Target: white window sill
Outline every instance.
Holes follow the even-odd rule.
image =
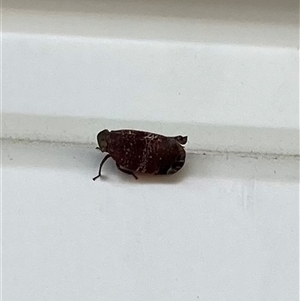
[[[298,155],[299,102],[298,13],[296,1],[253,2],[251,6],[248,2],[233,3],[229,0],[224,1],[222,5],[191,1],[160,1],[121,2],[113,1],[67,1],[53,2],[38,0],[24,3],[17,0],[3,4],[3,136],[7,138],[94,143],[97,132],[104,128],[128,127],[159,132],[166,135],[179,134],[189,135],[188,149],[192,151],[200,150],[269,153],[291,155]]]
[[[2,145],[3,272],[3,300],[157,300],[204,300],[209,301],[298,300],[299,173],[298,146],[299,98],[298,83],[298,3],[294,1],[224,1],[220,4],[209,1],[153,1],[79,1],[12,0],[3,2],[2,133]],[[113,129],[124,128],[143,129],[168,135],[189,135],[186,165],[179,173],[170,177],[141,177],[138,181],[118,171],[112,160],[104,164],[102,180],[93,182],[102,156],[96,149],[95,135],[104,128]],[[28,143],[28,139],[48,142]]]
[[[93,182],[92,177],[96,175],[102,155],[92,147],[52,144],[14,143],[5,141],[3,147],[3,256],[3,299],[8,300],[106,300],[162,300],[245,300],[298,300],[298,202],[299,198],[298,165],[294,158],[280,158],[276,160],[262,157],[252,158],[233,155],[189,155],[185,167],[178,174],[168,177],[141,177],[137,180],[118,171],[111,159],[103,166],[103,179]]]

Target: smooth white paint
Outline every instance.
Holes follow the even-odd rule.
[[[71,145],[62,146],[58,144],[28,144],[3,142],[3,300],[129,300],[199,300],[214,301],[225,300],[264,301],[269,300],[298,301],[298,265],[299,206],[298,160],[280,158],[276,160],[266,157],[249,158],[230,155],[189,155],[184,169],[176,175],[169,177],[142,177],[137,181],[132,177],[119,172],[111,160],[103,168],[103,179],[93,182],[92,178],[97,172],[99,162],[102,157],[95,149]]]
[[[204,1],[187,1],[185,5],[179,1],[153,1],[121,2],[87,1],[84,6],[81,0],[54,2],[32,0],[25,3],[15,0],[3,4],[3,79],[2,83],[4,130],[3,136],[21,139],[40,139],[62,141],[67,136],[67,141],[87,143],[95,133],[90,133],[88,126],[81,128],[75,126],[78,117],[86,124],[91,120],[98,120],[99,124],[109,123],[113,128],[123,122],[123,126],[133,124],[140,128],[147,124],[152,126],[147,130],[164,129],[173,132],[192,132],[191,149],[202,149],[289,154],[298,154],[299,96],[298,17],[295,1],[261,2],[257,1],[236,3],[230,0],[222,4]],[[36,124],[34,132],[29,125],[35,116],[46,116],[44,125],[52,118],[74,117],[75,128],[68,128],[68,120],[60,131]],[[228,128],[234,129],[233,134],[224,134]],[[72,135],[83,130],[84,135]],[[201,135],[193,135],[194,128]],[[202,136],[208,130],[210,134]]]
[[[57,116],[71,116],[164,122],[200,123],[251,127],[284,128],[293,129],[298,127],[298,64],[298,53],[297,49],[230,45],[217,45],[189,43],[127,40],[96,38],[68,37],[15,34],[3,34],[3,112]]]
[[[2,15],[2,138],[1,152],[3,274],[2,293],[4,300],[129,300],[275,301],[295,301],[299,299],[299,161],[295,155],[299,154],[299,84],[299,47],[298,0],[235,0],[217,1],[141,0],[135,1],[71,0],[3,0]],[[102,128],[121,128],[126,127],[142,129],[170,135],[189,135],[188,152],[186,164],[181,172],[171,177],[141,177],[138,181],[118,171],[111,160],[104,165],[102,180],[92,182],[103,156],[95,148],[95,136]],[[53,141],[55,143],[28,143],[25,139]],[[219,153],[199,152],[203,149]]]
[[[37,141],[53,141],[82,144],[97,145],[96,135],[104,128],[115,129],[129,128],[155,132],[169,136],[176,135],[188,135],[188,142],[186,146],[187,150],[194,153],[205,151],[226,152],[260,153],[263,154],[299,156],[299,131],[288,129],[260,128],[224,126],[197,123],[193,124],[187,123],[172,123],[160,122],[117,120],[112,119],[92,118],[58,117],[16,114],[3,114],[3,136],[10,139],[23,140],[23,139]]]
[[[55,0],[50,2],[46,0],[29,0],[25,2],[21,0],[3,1],[3,25],[6,32],[15,32],[71,36],[94,37],[121,38],[137,40],[150,40],[196,42],[204,42],[224,44],[234,44],[259,45],[298,48],[298,2],[294,0],[228,0],[224,1],[206,0],[195,1],[191,0],[139,0],[135,1],[129,0],[118,1],[88,0],[84,1],[78,0]]]

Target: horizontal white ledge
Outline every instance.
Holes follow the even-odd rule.
[[[299,130],[293,129],[255,128],[222,126],[203,124],[179,123],[165,123],[159,122],[115,120],[111,119],[61,117],[13,114],[3,114],[3,126],[2,137],[6,138],[19,140],[26,139],[36,141],[69,142],[69,143],[90,144],[96,145],[96,136],[98,132],[105,128],[112,129],[119,129],[126,128],[137,129],[155,132],[166,135],[188,135],[188,143],[186,147],[188,152],[214,151],[221,152],[259,153],[263,154],[299,156]]]
[[[77,0],[72,1],[66,0],[57,1],[35,0],[28,1],[14,0],[3,3],[3,28],[5,32],[15,32],[58,35],[93,37],[108,37],[132,39],[171,40],[193,42],[205,42],[222,43],[293,47],[298,48],[298,12],[299,4],[294,0],[266,0],[262,1],[256,0],[249,1],[243,0],[227,0],[219,2],[204,0],[197,1],[189,0],[185,1],[163,0],[159,1],[153,0],[132,1],[128,0],[120,1],[89,0],[85,1]]]
[[[299,181],[299,158],[278,156],[276,159],[269,156],[260,155],[254,156],[245,156],[237,154],[207,153],[194,154],[188,153],[184,167],[178,173],[171,176],[161,176],[145,175],[139,174],[139,181],[136,182],[134,178],[118,171],[113,160],[109,160],[105,163],[103,171],[103,182],[110,185],[116,183],[121,185],[154,184],[168,184],[184,186],[192,179],[197,180],[206,178],[233,179],[268,182],[297,184]],[[25,167],[26,168],[34,167],[36,169],[68,170],[72,172],[81,174],[83,180],[91,184],[101,182],[101,179],[93,183],[92,178],[98,171],[99,164],[105,155],[90,145],[67,144],[54,142],[50,143],[42,141],[21,141],[5,140],[2,142],[3,154],[3,167],[12,169]]]
[[[203,123],[230,126],[281,128],[298,129],[299,118],[298,89],[298,51],[294,49],[194,43],[141,41],[53,36],[11,34],[3,33],[3,111],[9,113],[80,117],[163,122]]]
[[[297,155],[299,142],[299,86],[298,15],[294,1],[253,1],[251,8],[245,0],[238,3],[228,0],[221,4],[205,1],[187,1],[184,5],[179,1],[139,1],[134,4],[130,2],[76,1],[51,2],[34,0],[25,4],[18,0],[13,0],[3,6],[2,65],[3,137],[8,138],[86,143],[94,143],[97,132],[104,128],[131,128],[142,129],[169,135],[185,134],[189,136],[188,149],[192,151],[206,150],[217,151],[250,152]]]

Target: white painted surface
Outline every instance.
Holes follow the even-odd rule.
[[[38,140],[47,141],[56,141],[83,144],[95,145],[97,133],[104,128],[113,129],[120,129],[125,128],[138,129],[155,132],[169,136],[174,135],[188,135],[188,142],[186,148],[190,151],[196,153],[203,151],[232,152],[247,152],[292,155],[299,155],[299,130],[283,129],[255,128],[240,127],[199,124],[138,121],[115,120],[92,118],[58,117],[16,114],[3,114],[3,133],[5,138]]]
[[[297,80],[298,72],[297,61],[299,52],[295,49],[222,45],[214,45],[145,41],[138,41],[107,39],[88,39],[80,37],[58,37],[6,34],[3,40],[3,60],[4,85],[3,96],[5,100],[3,108],[4,112],[57,116],[72,116],[164,122],[183,122],[269,128],[275,127],[292,129],[298,127],[298,84]]]
[[[158,300],[225,300],[264,301],[269,300],[298,301],[298,225],[299,199],[298,161],[294,159],[244,158],[235,156],[199,155],[189,155],[185,168],[174,177],[152,178],[143,177],[136,181],[130,176],[120,173],[109,160],[103,169],[104,179],[94,182],[90,179],[96,174],[101,155],[93,148],[47,144],[26,144],[3,142],[3,300]]]
[[[101,155],[91,146],[16,143],[5,139],[2,146],[3,256],[3,300],[193,300],[298,301],[299,161],[294,157],[259,156],[249,157],[250,152],[294,155],[299,153],[298,63],[298,1],[192,1],[78,1],[11,0],[3,2],[2,117],[4,138],[94,143],[97,132],[104,128],[132,127],[164,133],[189,135],[188,149],[199,153],[201,149],[225,152],[249,152],[241,156],[226,154],[189,155],[184,170],[172,177],[141,178],[137,181],[117,171],[112,161],[107,162],[103,170],[105,177],[95,183],[90,179],[96,174]]]
[[[64,141],[63,136],[70,137],[66,141],[89,143],[96,133],[90,133],[89,120],[97,120],[93,125],[97,132],[102,129],[96,125],[108,123],[115,129],[121,122],[125,125],[135,124],[139,129],[147,124],[152,126],[147,130],[163,129],[193,134],[189,147],[194,150],[198,149],[289,154],[298,154],[299,93],[298,54],[298,4],[294,1],[261,2],[257,1],[236,3],[229,0],[223,4],[203,1],[189,1],[184,4],[179,1],[153,1],[121,2],[87,1],[84,6],[80,0],[69,2],[27,1],[26,5],[21,1],[3,1],[3,99],[4,137]],[[50,118],[74,118],[72,130],[65,121],[63,128],[57,129],[52,123],[45,126],[38,124],[33,132],[31,126],[33,116],[47,116],[42,124],[46,124]],[[76,117],[84,121],[78,127]]]

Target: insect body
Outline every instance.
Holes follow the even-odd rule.
[[[132,171],[150,174],[174,174],[182,168],[185,162],[186,153],[183,146],[187,141],[188,136],[183,136],[167,137],[162,135],[146,132],[134,130],[125,130],[109,131],[106,129],[98,133],[97,137],[98,145],[100,146],[96,148],[108,153],[100,163],[99,174],[92,179],[95,180],[101,176],[101,170],[104,163],[107,159],[111,157],[115,160],[117,168],[123,172],[133,175],[137,180],[137,176]]]

